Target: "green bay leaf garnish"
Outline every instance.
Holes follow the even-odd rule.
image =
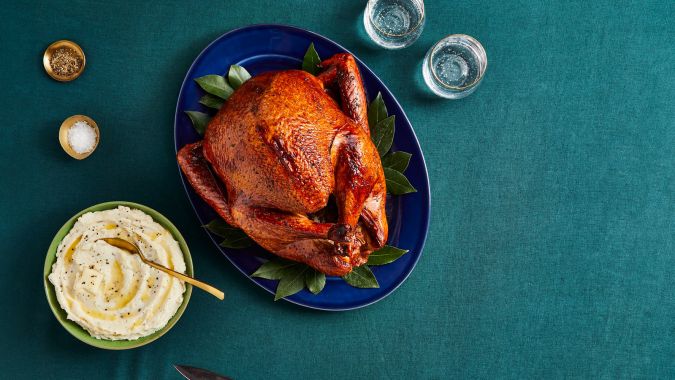
[[[237,228],[230,226],[228,223],[221,219],[214,219],[207,224],[202,226],[214,234],[221,237],[225,236],[230,233],[231,230],[237,230]]]
[[[351,272],[344,276],[342,278],[350,285],[357,288],[379,288],[379,285],[373,273],[367,265],[363,265],[358,267],[353,268]]]
[[[318,73],[319,69],[318,65],[322,62],[315,48],[313,43],[311,43],[304,56],[302,64],[302,69],[305,71],[315,75]]]
[[[256,277],[272,280],[279,280],[284,277],[285,273],[291,268],[299,265],[299,263],[281,259],[277,258],[266,262],[259,267],[251,276]]]
[[[305,285],[309,291],[316,295],[322,291],[325,286],[326,280],[325,274],[318,271],[312,268],[309,268],[305,275]]]
[[[240,249],[250,247],[256,243],[241,230],[233,231],[233,232],[230,236],[224,237],[224,239],[219,245],[222,247],[234,249]]]
[[[200,112],[196,111],[185,111],[192,123],[194,128],[200,135],[204,135],[206,128],[208,124],[211,119],[211,116],[205,113]]]
[[[246,69],[241,66],[235,65],[231,65],[228,74],[228,81],[233,89],[237,89],[246,81],[251,78],[251,76]]]
[[[278,283],[275,295],[275,301],[303,290],[305,285],[305,274],[310,268],[304,265],[299,265],[288,269]]]
[[[219,237],[223,238],[222,242],[219,245],[223,247],[235,249],[247,248],[255,244],[253,240],[240,229],[231,226],[221,219],[216,219],[203,226],[208,230]]]
[[[230,85],[227,82],[223,76],[217,75],[206,75],[195,80],[202,89],[208,93],[219,97],[224,100],[228,99],[234,91]]]
[[[383,120],[388,116],[388,112],[385,104],[382,98],[382,94],[378,92],[377,96],[371,103],[368,108],[368,119],[369,127],[372,133],[378,123]]]
[[[275,295],[275,300],[289,296],[302,290],[306,287],[315,294],[319,293],[325,285],[325,275],[302,263],[291,261],[277,257],[275,257],[260,266],[251,276],[261,278],[272,280],[279,280]]]
[[[388,264],[395,261],[402,256],[408,252],[408,250],[405,250],[391,246],[386,245],[380,249],[371,253],[368,257],[367,265],[383,265]]]
[[[377,149],[381,158],[388,152],[392,145],[394,137],[395,123],[395,115],[392,115],[378,122],[373,131],[371,131],[371,138]]]
[[[401,195],[416,192],[417,190],[413,187],[405,176],[401,173],[396,170],[390,168],[384,167],[384,173],[385,175],[387,192],[388,192],[394,195]]]
[[[382,157],[382,163],[383,167],[390,168],[402,173],[407,169],[410,159],[412,155],[410,153],[399,151],[395,152],[391,152]]]
[[[199,103],[207,107],[212,108],[218,110],[221,108],[224,103],[224,100],[219,97],[212,95],[207,93],[200,98]]]

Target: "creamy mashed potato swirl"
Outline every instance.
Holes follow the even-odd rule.
[[[67,312],[67,318],[76,322],[96,338],[114,340],[132,340],[149,335],[165,326],[182,303],[185,285],[180,281],[143,263],[137,255],[130,254],[97,239],[111,237],[117,237],[136,243],[148,259],[182,273],[186,268],[182,251],[171,233],[142,211],[120,206],[115,209],[87,213],[81,216],[59,245],[57,252],[57,259],[48,278],[54,286],[59,305]]]

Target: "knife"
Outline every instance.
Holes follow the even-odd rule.
[[[182,365],[174,365],[174,368],[184,377],[189,380],[232,380],[231,378],[217,374],[213,372],[200,368]]]

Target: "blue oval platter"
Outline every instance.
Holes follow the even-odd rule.
[[[413,154],[405,174],[418,192],[388,198],[389,244],[410,251],[392,264],[371,267],[380,285],[378,289],[361,289],[352,287],[340,278],[328,277],[323,291],[317,295],[305,290],[285,298],[288,302],[314,309],[336,311],[355,309],[375,303],[390,294],[403,283],[412,271],[421,255],[428,231],[430,207],[430,199],[428,177],[423,155],[411,124],[397,100],[377,76],[361,61],[356,58],[370,102],[380,91],[390,115],[396,115],[395,139],[391,151],[401,150]],[[212,74],[226,75],[231,64],[241,65],[254,76],[267,71],[293,69],[300,69],[303,57],[309,45],[313,42],[320,57],[324,59],[341,52],[349,51],[327,38],[312,32],[295,27],[280,25],[253,25],[231,31],[219,37],[204,49],[191,66],[182,84],[176,108],[174,132],[176,150],[201,138],[194,129],[189,118],[184,111],[193,110],[209,113],[214,112],[198,103],[203,93],[193,79]],[[259,247],[236,250],[219,247],[218,237],[207,232],[215,247],[237,268],[259,286],[274,294],[278,282],[249,276],[272,255]],[[196,194],[181,173],[181,177],[188,197],[202,226],[219,216]]]

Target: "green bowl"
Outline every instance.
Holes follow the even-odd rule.
[[[176,323],[183,313],[191,296],[192,286],[187,283],[183,301],[176,313],[163,328],[150,335],[133,340],[110,340],[94,338],[84,329],[74,322],[67,319],[67,314],[60,306],[57,300],[54,287],[47,278],[56,259],[56,253],[58,246],[67,233],[71,230],[77,219],[85,213],[112,209],[121,205],[140,210],[151,216],[155,221],[170,231],[179,244],[184,256],[186,267],[186,274],[192,277],[194,276],[192,259],[187,244],[178,230],[168,219],[158,212],[146,206],[130,202],[120,201],[114,201],[95,205],[79,212],[65,223],[57,233],[49,247],[44,266],[43,280],[48,302],[57,320],[71,335],[83,342],[95,347],[112,350],[121,350],[139,347],[154,341],[170,330]]]

